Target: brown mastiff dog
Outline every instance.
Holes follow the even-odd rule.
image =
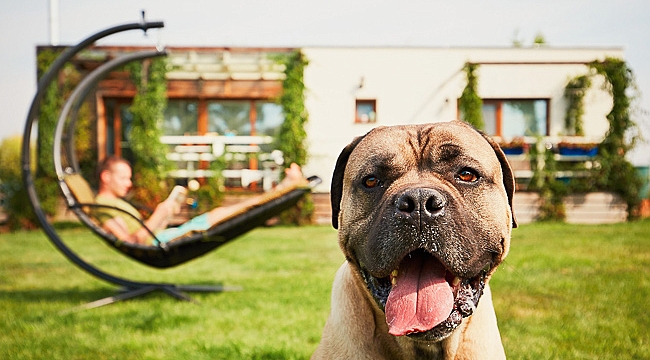
[[[338,229],[340,246],[347,260],[337,272],[333,285],[330,315],[325,326],[321,342],[311,359],[505,359],[488,283],[489,278],[508,253],[511,230],[516,224],[512,210],[514,179],[506,158],[497,144],[464,122],[453,122],[377,128],[350,143],[339,156],[333,176],[331,191],[334,227]]]

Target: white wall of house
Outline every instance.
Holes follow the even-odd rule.
[[[340,150],[356,136],[364,134],[376,126],[447,121],[457,118],[457,100],[466,84],[466,73],[462,70],[465,62],[481,63],[478,70],[479,94],[482,98],[517,99],[550,99],[550,136],[563,135],[566,103],[563,97],[564,88],[569,79],[588,72],[588,67],[581,64],[610,57],[624,58],[623,50],[619,48],[578,49],[534,48],[349,48],[307,47],[302,49],[310,64],[305,68],[306,105],[310,118],[307,128],[310,157],[304,173],[318,175],[325,181],[318,191],[329,191],[331,174]],[[585,98],[585,111],[584,120],[586,137],[600,140],[607,130],[608,126],[605,116],[611,109],[611,97],[603,87],[603,79],[596,78]],[[377,113],[376,123],[368,124],[355,123],[355,99],[376,99]]]

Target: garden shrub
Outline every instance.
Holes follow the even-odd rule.
[[[23,228],[35,228],[37,225],[37,220],[31,206],[29,206],[29,200],[26,189],[23,184],[21,168],[21,152],[22,136],[15,136],[7,138],[0,143],[0,192],[3,197],[3,207],[8,216],[7,224],[10,229],[15,230]],[[32,151],[33,159],[36,155]]]

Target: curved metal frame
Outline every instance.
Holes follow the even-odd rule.
[[[90,308],[100,306],[127,299],[154,291],[162,291],[178,299],[189,301],[192,299],[180,291],[202,291],[211,292],[224,290],[223,286],[205,286],[179,285],[163,283],[153,283],[134,281],[108,274],[83,260],[66,245],[47,218],[35,189],[34,178],[31,168],[31,143],[34,126],[38,124],[38,118],[42,99],[46,90],[54,80],[66,62],[78,53],[98,40],[107,36],[124,31],[141,29],[145,32],[149,29],[165,27],[163,22],[146,22],[143,18],[142,22],[124,24],[109,28],[92,35],[73,47],[69,48],[58,57],[39,81],[36,93],[31,104],[25,127],[22,146],[21,161],[23,180],[29,199],[37,218],[46,234],[59,251],[71,261],[83,270],[98,278],[126,289],[124,293],[87,304],[83,308]],[[84,98],[79,96],[83,94],[102,76],[114,68],[127,62],[150,57],[165,55],[164,51],[156,51],[128,55],[112,60],[94,71],[80,83],[64,106],[56,128],[54,157],[57,176],[61,179],[64,174],[61,161],[60,146],[62,139],[63,125],[74,104],[74,115],[72,121],[76,121],[76,111]],[[74,170],[79,171],[72,145],[69,145],[66,149],[68,160],[72,161]],[[67,135],[70,144],[74,126]]]

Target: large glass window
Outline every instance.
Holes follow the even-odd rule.
[[[284,120],[284,113],[281,105],[269,102],[256,102],[255,109],[256,107],[256,123],[255,121],[256,134],[261,135],[266,135],[274,137],[279,135],[280,128]]]
[[[251,135],[251,130],[250,107],[250,102],[236,101],[219,101],[208,103],[207,107],[208,111],[208,132],[213,132],[222,135]]]
[[[284,116],[281,106],[272,102],[260,101],[212,101],[207,104],[208,120],[207,131],[217,133],[223,135],[265,135],[276,136],[284,120]]]
[[[165,135],[194,135],[198,133],[198,101],[178,100],[169,99],[164,115],[163,131]]]
[[[130,104],[120,104],[119,108],[121,123],[121,140],[119,146],[121,150],[121,156],[127,159],[132,160],[134,159],[132,151],[130,147],[131,136],[131,132],[133,128],[133,115],[130,109]]]
[[[268,101],[244,100],[217,100],[213,101],[178,99],[170,99],[164,112],[163,129],[163,135],[199,135],[207,132],[222,135],[260,135],[277,136],[284,119],[282,107],[275,103]],[[107,117],[107,150],[109,154],[116,153],[127,148],[133,120],[133,116],[129,109],[130,103],[124,100],[106,99]]]
[[[116,155],[132,161],[133,158],[129,143],[133,124],[133,115],[130,110],[130,101],[122,99],[108,99],[105,101],[106,127],[106,135],[105,150],[107,155]]]
[[[482,111],[485,124],[485,132],[491,135],[496,135],[508,138],[523,136],[548,135],[548,100],[544,99],[491,100],[483,100],[483,107]]]

